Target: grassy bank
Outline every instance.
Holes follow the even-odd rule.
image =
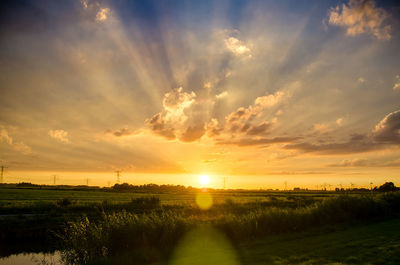
[[[68,264],[96,264],[100,262],[107,264],[116,264],[115,259],[125,258],[125,264],[135,264],[157,262],[162,262],[169,259],[178,243],[188,232],[200,226],[209,225],[216,228],[236,246],[243,243],[279,234],[296,233],[317,227],[324,227],[341,224],[358,223],[395,218],[400,209],[400,193],[390,193],[375,197],[367,196],[352,197],[344,196],[323,200],[307,206],[293,207],[271,207],[262,203],[246,205],[229,202],[223,205],[217,205],[206,211],[188,208],[184,209],[163,209],[142,214],[129,213],[125,211],[111,214],[104,213],[100,219],[92,221],[88,218],[84,218],[76,222],[72,222],[65,230],[63,236],[65,249],[63,253],[64,260]]]

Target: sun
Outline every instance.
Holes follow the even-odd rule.
[[[207,175],[200,175],[198,180],[200,184],[204,186],[209,184],[210,182],[210,177]]]

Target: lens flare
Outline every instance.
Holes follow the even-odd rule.
[[[200,209],[205,210],[209,209],[212,205],[213,204],[213,200],[211,194],[207,192],[203,192],[196,194],[196,203],[199,207]]]
[[[179,243],[172,256],[169,264],[174,265],[185,265],[189,264],[196,265],[208,265],[212,264],[225,265],[239,265],[239,258],[234,248],[228,238],[220,231],[212,227],[207,226],[203,226],[189,232]]]

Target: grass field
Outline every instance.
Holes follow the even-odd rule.
[[[93,190],[51,189],[10,188],[0,188],[0,206],[13,205],[30,205],[39,202],[55,202],[63,198],[67,198],[75,201],[81,204],[90,203],[97,203],[105,201],[120,203],[131,201],[131,199],[146,196],[156,196],[160,198],[162,204],[195,203],[195,197],[194,193],[154,193],[132,192],[118,192],[97,190]],[[329,197],[333,197],[341,195],[343,193],[317,191],[319,192],[257,192],[245,191],[241,192],[233,191],[213,191],[212,195],[215,203],[222,203],[228,200],[241,203],[259,201],[269,201],[271,198],[283,200],[292,200],[300,198],[311,198],[315,200],[320,200]],[[350,194],[355,196],[359,193],[352,193]]]
[[[117,192],[110,190],[92,190],[19,188],[0,188],[0,257],[23,251],[41,251],[62,250],[65,264],[189,264],[209,264],[210,258],[216,258],[215,264],[392,264],[399,262],[400,230],[400,193],[340,192],[276,192],[254,191],[207,191],[215,203],[207,209],[200,209],[196,202],[196,192],[167,193]],[[208,227],[212,230],[202,230],[186,243],[186,237],[200,227]],[[210,253],[206,255],[178,245],[192,246]],[[228,242],[226,246],[216,244],[220,240]],[[229,255],[221,257],[213,252]],[[174,258],[182,263],[174,263]]]
[[[357,226],[336,226],[299,233],[274,236],[240,245],[239,249],[242,257],[243,264],[328,264],[336,263],[347,264],[400,264],[400,219],[392,220],[369,224],[361,224]]]

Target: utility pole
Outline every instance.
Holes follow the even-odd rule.
[[[89,178],[86,178],[86,185],[89,186]]]
[[[56,185],[57,175],[53,175],[53,185]]]
[[[4,166],[1,166],[1,170],[0,183],[4,183],[4,169],[8,168]]]
[[[287,188],[287,181],[285,181],[284,184],[285,188],[284,189],[286,192]]]
[[[120,173],[123,171],[118,170],[116,171],[115,171],[117,178],[117,184],[121,183],[120,182]]]

